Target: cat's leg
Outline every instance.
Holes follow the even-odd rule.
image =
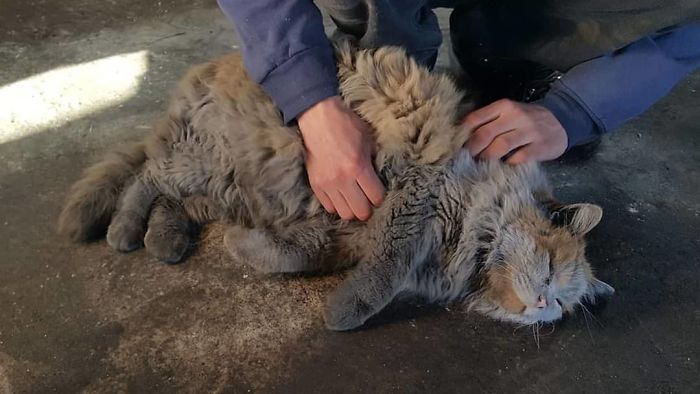
[[[161,261],[168,263],[175,263],[181,260],[191,241],[192,226],[194,225],[191,221],[181,203],[171,198],[161,194],[156,200],[152,207],[148,221],[148,229],[144,238],[144,243],[146,248],[149,253]]]
[[[395,196],[382,204],[368,224],[366,244],[358,247],[366,247],[367,253],[361,262],[329,297],[324,313],[324,318],[327,328],[334,330],[348,330],[361,326],[369,318],[377,313],[393,300],[402,289],[412,269],[424,261],[433,248],[434,241],[429,230],[433,224],[429,206],[416,199]]]
[[[158,196],[158,192],[154,186],[148,183],[139,175],[132,184],[122,194],[118,209],[109,226],[107,233],[107,242],[114,249],[121,252],[128,252],[139,248],[143,243],[147,219],[154,199]]]
[[[321,257],[325,248],[330,247],[331,239],[329,232],[330,226],[327,220],[323,218],[316,218],[307,220],[281,228],[248,228],[241,225],[232,225],[227,228],[224,237],[224,245],[234,258],[250,265],[260,272],[267,273],[275,273],[313,271],[322,268]]]

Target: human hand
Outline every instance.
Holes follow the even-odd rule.
[[[565,152],[568,144],[568,137],[563,127],[553,114],[546,108],[537,104],[521,103],[506,99],[502,99],[490,104],[471,113],[466,117],[464,123],[472,132],[466,144],[469,151],[475,158],[486,160],[501,159],[507,156],[506,162],[510,164],[517,164],[529,161],[542,161],[556,159]]]
[[[345,104],[338,95],[321,101],[304,112],[298,119],[298,123],[306,149],[306,166],[311,188],[325,209],[330,213],[338,213],[342,219],[348,220],[355,219],[366,220],[372,215],[372,205],[377,206],[383,201],[385,190],[372,165],[372,143],[370,126],[349,108]]]

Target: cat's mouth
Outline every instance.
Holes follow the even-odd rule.
[[[563,316],[561,309],[557,310],[552,307],[552,310],[542,311],[532,316],[533,322],[554,322],[560,320]]]
[[[533,307],[528,307],[520,313],[516,313],[510,312],[501,306],[488,308],[486,307],[478,308],[487,315],[495,319],[514,322],[519,324],[530,325],[545,323],[553,323],[561,320],[564,316],[564,311],[559,304],[556,304],[544,309]]]

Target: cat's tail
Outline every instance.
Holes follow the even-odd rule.
[[[72,186],[58,220],[58,232],[75,241],[86,241],[100,237],[105,234],[113,213],[116,209],[118,200],[124,185],[138,173],[147,158],[145,143],[140,142],[109,153],[105,159],[85,170],[81,179]]]

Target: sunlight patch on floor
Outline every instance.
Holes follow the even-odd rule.
[[[44,130],[59,127],[71,121],[127,101],[137,93],[143,78],[148,69],[148,50],[134,52],[107,57],[92,61],[55,69],[0,87],[0,144],[22,138]]]

